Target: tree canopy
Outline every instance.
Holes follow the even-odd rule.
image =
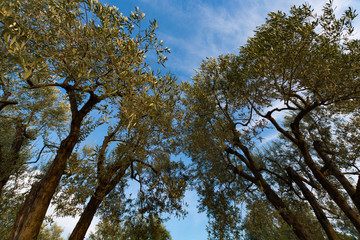
[[[151,215],[144,219],[139,216],[126,220],[123,224],[119,223],[109,222],[109,220],[105,220],[101,222],[97,225],[95,233],[91,233],[88,240],[96,240],[100,239],[105,240],[143,240],[170,240],[172,239],[169,232],[165,228],[161,221],[155,216]]]
[[[11,176],[19,172],[24,164],[41,159],[45,160],[45,166],[26,198],[14,224],[10,239],[36,239],[50,202],[59,187],[62,177],[65,187],[62,193],[76,199],[77,204],[83,204],[90,196],[91,213],[84,209],[86,224],[81,221],[81,232],[76,227],[76,239],[83,238],[94,214],[107,195],[121,182],[123,177],[130,177],[151,188],[153,197],[163,203],[169,195],[169,209],[173,206],[180,210],[178,202],[182,196],[185,183],[171,188],[172,177],[182,177],[171,169],[179,166],[171,163],[169,158],[174,149],[173,144],[176,133],[172,130],[176,113],[179,90],[176,84],[176,79],[170,74],[162,74],[161,71],[169,51],[156,36],[157,22],[152,20],[148,26],[141,23],[145,16],[137,7],[127,18],[116,8],[92,0],[66,1],[61,0],[37,1],[39,0],[17,1],[8,0],[1,3],[1,60],[3,64],[1,74],[1,121],[14,131],[1,128],[6,134],[2,135],[0,152],[1,174],[1,188],[5,185]],[[91,148],[81,145],[98,128],[106,129],[103,144]],[[34,140],[44,146],[35,152],[28,150]],[[70,186],[81,178],[82,184],[87,183],[85,192],[79,185]],[[7,138],[14,139],[8,143]],[[151,196],[143,195],[144,199]],[[87,168],[89,172],[82,172]]]
[[[144,24],[145,15],[138,7],[126,17],[118,9],[94,0],[29,0],[25,1],[5,0],[0,3],[0,220],[0,239],[60,239],[61,230],[55,223],[48,228],[43,224],[49,205],[53,204],[56,216],[81,216],[68,239],[83,239],[95,215],[100,216],[100,221],[90,239],[172,239],[163,223],[168,215],[185,216],[183,200],[189,181],[200,197],[199,208],[210,218],[207,228],[210,239],[316,239],[347,240],[360,238],[360,172],[359,168],[360,94],[360,41],[352,36],[355,11],[350,8],[339,17],[335,16],[331,0],[325,5],[321,14],[316,14],[309,5],[293,6],[289,12],[272,12],[236,54],[229,54],[204,60],[192,80],[180,84],[171,73],[163,73],[169,50],[156,35],[157,21]],[[173,156],[182,152],[192,160],[188,166]],[[267,140],[268,134],[277,136],[271,141]]]
[[[292,7],[289,14],[282,12],[270,13],[265,24],[258,27],[255,33],[239,51],[238,55],[230,54],[204,60],[192,83],[185,84],[186,97],[184,101],[187,111],[184,130],[187,137],[183,143],[194,164],[194,184],[200,195],[202,209],[207,212],[211,220],[209,229],[216,239],[232,239],[240,234],[237,226],[241,217],[238,206],[244,200],[251,210],[253,195],[261,193],[293,231],[299,239],[318,239],[311,231],[311,221],[304,216],[296,215],[296,210],[304,203],[311,208],[318,222],[329,239],[341,239],[343,231],[354,237],[359,236],[360,229],[359,206],[360,187],[358,164],[359,155],[357,150],[358,141],[348,136],[358,133],[360,88],[359,81],[359,40],[350,37],[353,30],[352,21],[357,15],[350,7],[339,19],[335,17],[333,8],[330,2],[325,5],[321,15],[315,15],[309,6]],[[264,147],[260,147],[264,132],[275,131],[279,134],[278,139]],[[349,226],[346,231],[339,226]],[[264,216],[258,214],[259,221]]]

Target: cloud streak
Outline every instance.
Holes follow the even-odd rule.
[[[207,57],[216,57],[221,54],[225,54],[229,52],[237,53],[239,47],[245,43],[247,39],[253,35],[253,32],[257,26],[265,22],[265,18],[269,12],[280,10],[286,12],[290,9],[290,5],[300,5],[308,2],[317,13],[321,13],[322,8],[327,1],[295,1],[275,0],[270,2],[265,0],[245,1],[236,0],[224,1],[186,1],[158,0],[154,1],[142,0],[142,3],[153,6],[153,10],[159,13],[159,37],[164,40],[165,44],[172,49],[172,53],[169,57],[168,68],[184,80],[189,80],[191,76],[195,74],[194,70],[200,66],[201,61]],[[334,3],[337,15],[341,13],[349,6],[360,7],[359,1],[351,0],[342,1],[338,0]]]

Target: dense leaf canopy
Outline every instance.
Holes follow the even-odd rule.
[[[156,36],[156,20],[144,25],[145,14],[137,8],[126,17],[118,9],[94,0],[28,0],[24,1],[6,0],[0,3],[0,221],[0,238],[19,239],[60,239],[61,230],[55,224],[48,227],[42,225],[50,204],[54,206],[56,216],[81,216],[68,239],[83,239],[95,215],[102,219],[89,239],[172,239],[164,224],[164,214],[185,215],[183,200],[189,178],[200,197],[200,211],[206,212],[209,219],[208,229],[210,239],[355,239],[360,237],[360,172],[359,168],[360,94],[360,41],[352,36],[355,11],[350,8],[337,18],[331,0],[324,6],[322,14],[316,15],[309,5],[293,6],[289,13],[272,12],[238,52],[204,60],[192,80],[181,85],[171,73],[162,73],[168,50]],[[182,151],[192,159],[190,167],[172,157]],[[30,169],[29,164],[37,164],[37,170]],[[266,139],[273,134],[272,141]]]
[[[359,158],[358,141],[353,138],[358,132],[360,90],[359,73],[360,41],[351,37],[353,28],[351,24],[356,15],[351,8],[339,19],[335,18],[331,2],[325,5],[322,15],[316,16],[309,6],[293,7],[288,15],[282,12],[270,13],[265,24],[258,27],[253,37],[239,50],[239,55],[232,54],[204,60],[198,72],[193,78],[193,84],[187,83],[184,87],[187,94],[184,100],[187,110],[184,145],[194,164],[194,184],[201,197],[202,210],[207,212],[210,218],[209,231],[216,239],[230,239],[238,237],[241,215],[238,208],[244,202],[255,216],[247,216],[245,227],[255,221],[260,221],[264,217],[251,206],[258,203],[258,195],[270,202],[273,213],[278,213],[300,239],[319,239],[313,231],[312,223],[315,216],[323,235],[327,235],[331,239],[340,239],[344,231],[354,237],[360,233],[358,163]],[[279,138],[265,148],[262,142],[264,134],[272,131],[279,134]],[[314,216],[310,211],[308,216],[297,214],[299,208],[304,203],[314,211]],[[348,226],[345,230],[339,226]]]

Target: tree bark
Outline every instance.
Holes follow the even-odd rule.
[[[53,162],[43,178],[38,182],[33,185],[28,196],[27,197],[23,206],[17,217],[11,239],[15,240],[30,239],[28,240],[36,239],[52,197],[58,185],[66,167],[67,160],[70,156],[77,141],[79,135],[75,133],[70,135],[61,143],[60,148]]]
[[[17,101],[9,100],[7,99],[10,97],[11,93],[7,91],[6,90],[4,86],[3,86],[2,90],[3,90],[5,94],[4,94],[0,100],[0,113],[6,106],[11,105],[15,105],[19,103]]]
[[[336,187],[329,181],[326,178],[312,159],[309,153],[308,147],[305,141],[301,140],[295,145],[297,145],[301,153],[304,158],[304,160],[307,165],[311,170],[317,180],[323,187],[334,201],[344,213],[348,218],[360,234],[360,218],[358,214],[352,209],[344,198]]]
[[[302,240],[311,240],[313,239],[309,232],[307,231],[303,225],[298,219],[295,214],[291,211],[278,195],[274,192],[268,183],[261,176],[260,180],[261,186],[266,196],[269,201],[276,209],[287,224],[292,227],[293,231],[298,238]]]
[[[102,183],[105,187],[101,185],[96,188],[95,192],[92,197],[91,197],[75,227],[70,235],[69,240],[82,240],[85,236],[88,229],[97,210],[101,203],[105,198],[116,186],[125,174],[126,170],[131,164],[127,164],[117,172],[113,173],[106,174],[108,181]],[[115,177],[111,180],[112,175]]]
[[[328,181],[324,175],[313,160],[309,152],[308,144],[306,142],[303,135],[300,130],[300,122],[308,113],[320,105],[316,102],[308,106],[299,112],[292,123],[290,125],[293,136],[288,132],[281,128],[277,123],[271,116],[271,111],[265,117],[270,120],[277,130],[283,134],[283,135],[297,146],[300,152],[304,159],[305,164],[309,167],[314,176],[324,189],[344,213],[348,218],[360,234],[360,218],[358,214],[349,206],[347,202],[335,186],[329,181]]]
[[[1,201],[2,203],[2,198],[3,194],[2,196],[4,186],[5,186],[8,180],[9,179],[3,179],[5,180],[1,180],[0,183],[0,201],[1,199],[0,203]],[[0,204],[1,206],[1,203]]]
[[[314,141],[313,146],[316,151],[320,157],[324,160],[325,164],[325,165],[332,175],[339,181],[346,191],[352,200],[358,211],[360,211],[360,200],[357,194],[356,195],[356,190],[348,180],[341,172],[340,170],[333,162],[326,153],[321,145],[321,141]]]
[[[69,240],[81,239],[85,239],[84,238],[89,227],[97,210],[104,198],[105,197],[97,196],[97,193],[94,194],[96,195],[91,197],[82,214],[71,234],[69,238]]]
[[[338,240],[336,233],[328,220],[328,219],[324,212],[323,212],[321,207],[316,200],[315,196],[312,193],[305,185],[302,181],[300,177],[295,171],[295,170],[290,167],[289,166],[286,170],[291,179],[298,185],[306,199],[308,200],[314,212],[322,227],[327,235],[329,240]]]
[[[296,216],[276,193],[266,181],[262,176],[259,169],[256,164],[252,158],[250,153],[248,149],[238,140],[236,140],[235,143],[242,151],[246,155],[243,157],[247,159],[244,161],[248,168],[253,174],[257,182],[253,183],[261,188],[269,202],[273,205],[280,215],[289,226],[291,226],[293,231],[298,238],[302,240],[312,240],[313,238]]]
[[[45,216],[52,197],[55,192],[66,167],[67,161],[71,154],[79,138],[82,121],[85,117],[100,100],[96,95],[91,94],[89,99],[78,112],[76,104],[71,104],[72,116],[71,126],[69,135],[61,143],[58,151],[52,163],[42,179],[34,184],[33,185],[20,211],[17,216],[10,239],[13,240],[36,240],[40,230],[42,222]],[[70,97],[70,103],[72,103],[71,99]]]

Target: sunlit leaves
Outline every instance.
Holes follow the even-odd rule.
[[[228,226],[239,224],[236,209],[240,200],[251,199],[255,191],[261,194],[266,194],[267,200],[271,202],[264,186],[259,180],[264,179],[293,212],[299,205],[293,203],[300,199],[289,180],[285,168],[289,166],[294,167],[310,180],[304,182],[314,181],[313,171],[309,169],[310,161],[304,162],[305,151],[301,150],[300,142],[309,149],[308,154],[315,162],[315,166],[322,170],[323,163],[312,147],[316,141],[321,141],[334,152],[327,152],[342,171],[353,171],[357,173],[348,177],[354,184],[357,180],[353,178],[358,172],[358,152],[354,141],[349,139],[350,134],[355,140],[358,106],[360,95],[358,70],[359,48],[359,41],[351,38],[352,22],[356,15],[354,11],[350,9],[339,19],[335,17],[331,1],[325,5],[322,15],[315,15],[309,5],[293,6],[289,13],[275,12],[269,14],[265,23],[257,28],[254,35],[241,47],[237,55],[230,54],[204,60],[192,83],[183,85],[186,95],[184,101],[187,111],[184,122],[185,126],[184,131],[186,137],[183,142],[185,148],[194,163],[194,185],[201,197],[201,209],[206,211],[211,220],[209,224],[213,236],[220,239],[229,238],[235,233],[223,226],[225,221],[229,221]],[[277,130],[282,141],[268,148],[257,148],[261,144],[262,132],[269,127]],[[329,191],[322,188],[317,192],[320,204],[329,205]],[[337,188],[341,185],[329,176],[329,181]],[[285,138],[291,142],[286,144]]]

